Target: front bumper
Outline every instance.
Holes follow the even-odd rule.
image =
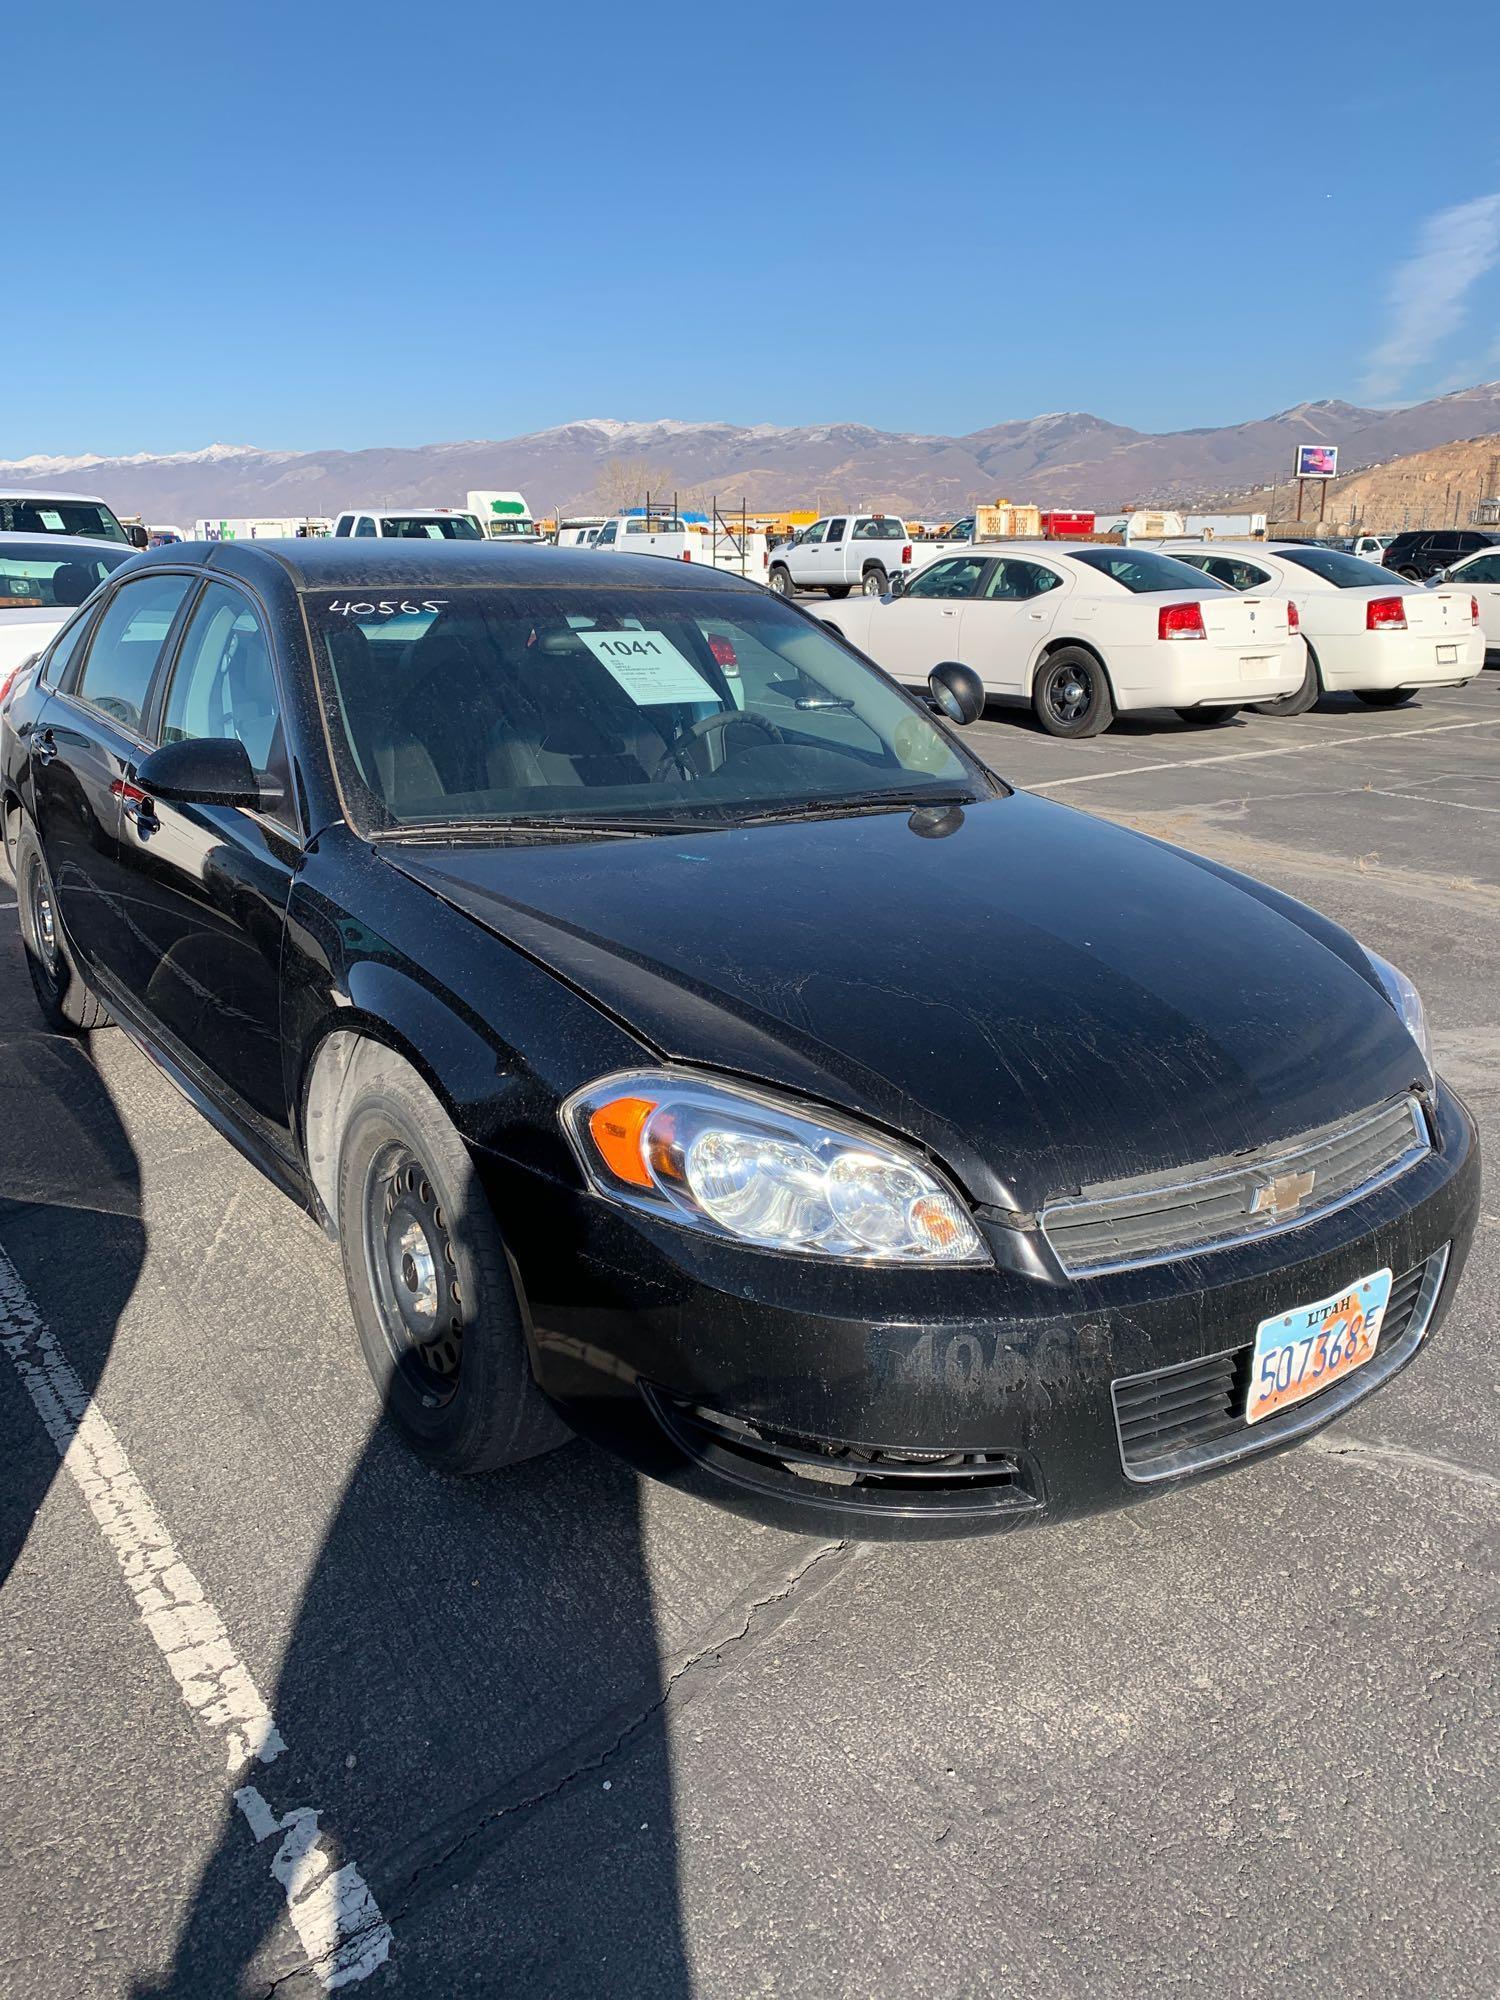
[[[514,1256],[529,1317],[536,1378],[573,1426],[650,1473],[734,1509],[797,1531],[873,1537],[969,1534],[1086,1515],[1283,1448],[1382,1386],[1435,1331],[1461,1278],[1480,1198],[1478,1137],[1463,1104],[1441,1085],[1432,1103],[1435,1150],[1397,1179],[1359,1201],[1279,1235],[1168,1263],[1069,1281],[1034,1234],[985,1223],[995,1267],[944,1272],[850,1267],[749,1251],[626,1211],[594,1196],[481,1162]],[[1238,1439],[1230,1453],[1143,1479],[1126,1472],[1117,1410],[1118,1384],[1241,1349],[1266,1316],[1331,1294],[1385,1265],[1400,1276],[1442,1263],[1419,1330],[1328,1390]]]

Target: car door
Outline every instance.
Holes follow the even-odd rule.
[[[965,658],[960,649],[961,621],[965,604],[972,599],[990,564],[983,555],[972,554],[940,558],[919,572],[901,596],[871,602],[868,651],[893,676],[907,682],[924,682],[935,664]]]
[[[786,552],[787,564],[797,587],[813,587],[817,565],[828,526],[827,519],[819,519],[801,533],[795,545]]]
[[[81,963],[95,978],[121,965],[126,935],[118,860],[118,839],[123,779],[145,749],[144,712],[152,676],[194,581],[188,572],[155,571],[124,580],[103,604],[85,648],[72,657],[31,733],[28,767],[31,809],[53,884],[55,906],[69,942]]]
[[[1028,691],[1031,660],[1053,627],[1065,590],[1063,575],[1045,563],[1013,557],[997,558],[970,603],[964,605],[960,621],[958,658],[978,671],[988,691],[1023,695]]]
[[[813,581],[820,587],[836,586],[847,581],[844,540],[848,526],[848,518],[831,518],[828,523],[825,537],[816,550],[813,560]]]
[[[1478,606],[1486,653],[1500,652],[1500,550],[1475,557],[1457,570],[1452,579],[1455,587],[1469,590]]]
[[[130,916],[126,985],[150,1032],[210,1095],[219,1097],[254,1135],[283,1154],[290,1154],[287,1092],[281,1051],[279,985],[284,916],[302,848],[292,800],[281,697],[264,611],[243,589],[215,578],[205,584],[152,700],[153,733],[163,743],[206,737],[239,739],[257,771],[281,792],[260,811],[150,799],[137,782],[137,759],[125,771],[119,859]]]

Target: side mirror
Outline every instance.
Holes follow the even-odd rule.
[[[176,803],[257,809],[278,802],[281,787],[260,782],[243,743],[236,739],[188,738],[160,746],[145,757],[136,770],[135,784],[150,798]]]
[[[125,524],[125,532],[130,545],[135,549],[139,551],[148,549],[150,544],[148,532],[143,524]]]
[[[907,587],[906,579],[902,573],[898,572],[888,579],[888,595],[894,598],[904,595]]]
[[[983,716],[985,692],[982,680],[976,671],[961,663],[949,661],[938,664],[929,674],[928,683],[933,708],[951,722],[960,725],[967,725]]]

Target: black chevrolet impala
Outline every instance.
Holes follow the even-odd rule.
[[[1266,886],[998,782],[958,741],[982,694],[963,666],[939,665],[919,702],[810,618],[756,586],[669,561],[474,545],[346,542],[163,547],[118,571],[4,696],[3,801],[27,955],[41,1008],[57,1030],[121,1024],[219,1129],[339,1240],[356,1329],[392,1420],[420,1453],[458,1473],[506,1466],[581,1431],[708,1498],[796,1527],[862,1535],[990,1530],[1107,1507],[1284,1447],[1391,1379],[1433,1334],[1458,1281],[1475,1220],[1480,1162],[1471,1118],[1433,1072],[1419,997],[1406,979],[1333,924]],[[287,1326],[294,1345],[335,1331]]]

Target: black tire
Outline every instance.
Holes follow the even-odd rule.
[[[16,881],[18,914],[28,970],[40,1011],[49,1027],[58,1033],[83,1034],[111,1025],[111,1017],[86,984],[67,945],[56,917],[56,902],[49,871],[32,822],[23,820],[16,842]]]
[[[1414,568],[1399,569],[1396,573],[1406,580],[1413,582],[1420,582],[1424,580],[1420,571]]]
[[[828,597],[841,600],[846,598],[850,595],[851,585],[832,585],[827,587],[826,593]]]
[[[1037,668],[1032,691],[1033,712],[1040,726],[1049,734],[1065,738],[1087,738],[1104,731],[1114,719],[1114,706],[1105,669],[1097,657],[1080,647],[1062,647],[1042,661]]]
[[[1306,647],[1307,663],[1303,680],[1298,689],[1287,695],[1253,705],[1255,712],[1270,716],[1293,716],[1305,713],[1315,705],[1322,693],[1319,665],[1315,653],[1310,645]]]
[[[1400,706],[1410,702],[1416,693],[1415,689],[1392,688],[1386,689],[1356,690],[1357,698],[1368,705],[1382,708]]]
[[[394,1057],[373,1067],[357,1088],[343,1121],[338,1157],[337,1216],[348,1293],[362,1348],[390,1418],[416,1453],[445,1472],[473,1475],[522,1462],[564,1443],[571,1434],[532,1377],[523,1319],[502,1236],[465,1144],[431,1091],[407,1064]]]
[[[1237,706],[1178,707],[1175,712],[1182,721],[1199,726],[1222,726],[1237,717],[1240,711]]]
[[[772,592],[785,598],[791,598],[794,593],[794,586],[790,573],[784,565],[777,564],[772,566],[767,584]]]
[[[863,572],[861,586],[862,594],[869,596],[885,596],[889,590],[889,583],[886,571],[880,565],[872,565]]]

